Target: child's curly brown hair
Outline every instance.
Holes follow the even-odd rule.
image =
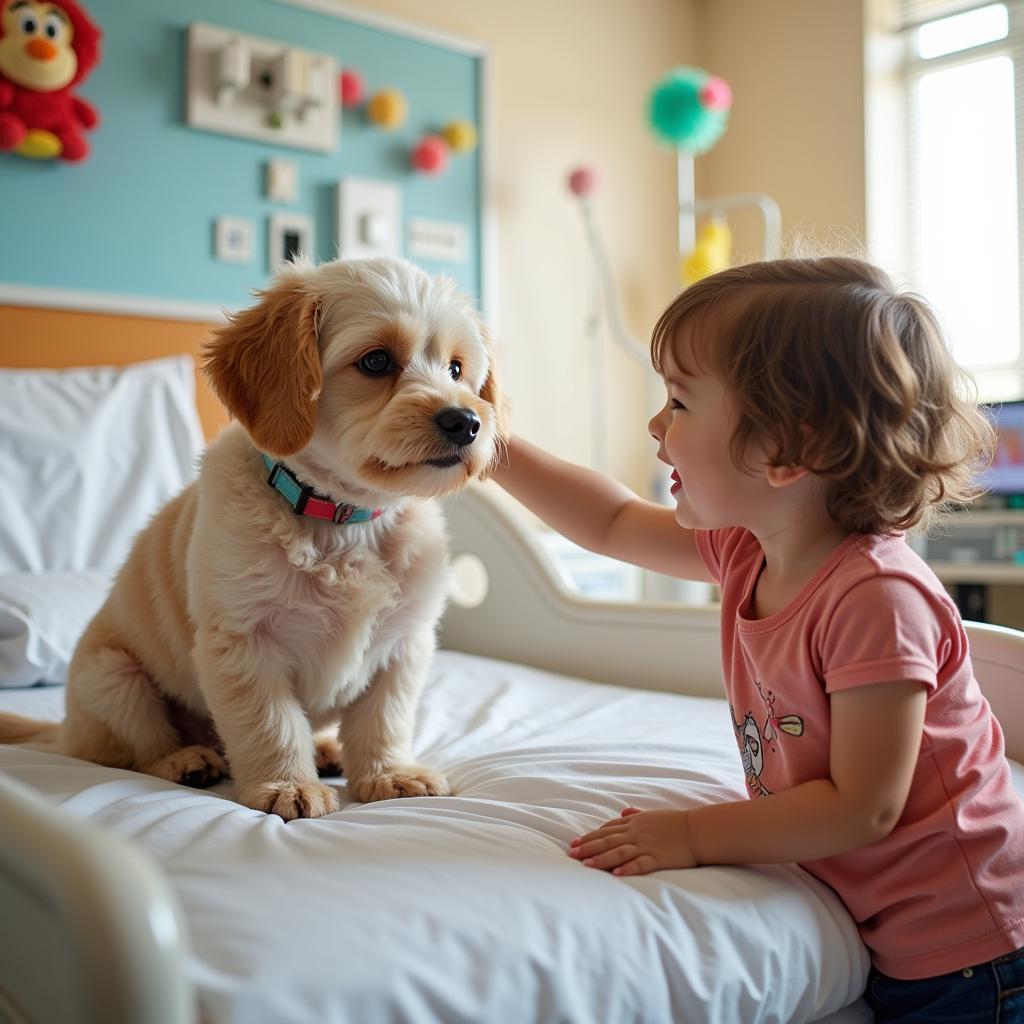
[[[886,273],[861,260],[844,256],[762,261],[719,272],[683,290],[660,317],[652,335],[652,361],[660,374],[666,349],[672,353],[682,325],[701,327],[699,320],[714,309],[716,329],[702,336],[693,355],[720,379],[736,405],[739,420],[730,446],[734,463],[741,468],[752,443],[760,442],[773,465],[804,465],[826,481],[826,508],[834,520],[851,532],[882,533],[932,525],[943,503],[966,503],[978,496],[977,475],[989,462],[995,436],[990,422],[977,406],[972,378],[952,360],[937,317],[922,298],[900,293]]]

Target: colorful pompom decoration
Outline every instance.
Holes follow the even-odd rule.
[[[575,168],[570,174],[568,180],[568,187],[573,194],[580,197],[587,197],[597,188],[598,178],[596,171],[591,167],[585,165]]]
[[[679,66],[659,81],[649,96],[647,113],[651,128],[661,140],[697,156],[711,149],[725,131],[732,100],[731,89],[726,81],[698,69]]]
[[[699,98],[701,103],[707,110],[720,110],[727,111],[731,108],[732,100],[732,89],[724,79],[717,77],[710,77],[700,91]]]
[[[458,153],[465,153],[470,152],[477,146],[477,130],[471,121],[459,119],[448,123],[443,129],[441,134],[453,152]]]
[[[695,250],[682,260],[680,270],[681,281],[684,286],[690,285],[703,278],[728,268],[732,262],[732,234],[727,222],[719,218],[712,218],[706,222],[697,235]]]
[[[386,130],[393,130],[401,126],[407,117],[408,109],[407,101],[403,93],[396,89],[385,89],[375,94],[370,100],[366,109],[367,116],[372,123]]]
[[[348,69],[341,73],[339,84],[340,101],[345,108],[355,107],[362,103],[365,93],[364,81],[356,70]]]
[[[433,135],[429,135],[424,137],[412,151],[411,160],[412,166],[420,172],[433,175],[439,174],[445,170],[448,160],[449,146],[443,138]]]

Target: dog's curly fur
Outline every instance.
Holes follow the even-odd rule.
[[[0,715],[0,740],[45,740],[59,752],[192,785],[210,785],[230,769],[240,803],[287,818],[320,816],[338,808],[336,791],[317,779],[343,765],[349,788],[360,801],[450,792],[442,774],[413,762],[410,739],[417,698],[429,664],[445,596],[447,545],[440,509],[433,500],[486,473],[502,442],[501,401],[493,372],[491,342],[478,316],[447,280],[432,277],[405,261],[384,259],[295,266],[283,272],[257,302],[217,330],[205,354],[205,371],[235,420],[205,452],[199,477],[142,530],[106,602],[82,636],[70,665],[65,721],[48,727]],[[373,521],[343,525],[298,516],[268,483],[261,450],[284,462],[297,477],[333,499],[385,510]],[[439,411],[454,407],[474,411],[481,423],[473,443],[456,448],[434,420]],[[394,368],[376,376],[359,367],[363,355],[387,351]],[[451,467],[428,463],[458,454]]]

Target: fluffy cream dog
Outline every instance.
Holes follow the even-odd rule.
[[[497,392],[488,337],[479,319],[451,285],[403,261],[379,259],[294,267],[281,274],[258,302],[218,329],[205,354],[205,370],[235,420],[205,452],[198,480],[167,505],[140,534],[108,598],[80,640],[69,670],[66,719],[58,726],[0,715],[0,741],[47,741],[59,752],[102,764],[132,768],[187,785],[210,785],[230,768],[239,802],[286,819],[319,816],[338,809],[336,791],[318,781],[318,773],[337,771],[343,741],[345,776],[360,801],[450,792],[444,776],[413,761],[410,744],[415,707],[435,643],[435,627],[445,600],[447,544],[441,512],[434,500],[486,471],[500,445]]]

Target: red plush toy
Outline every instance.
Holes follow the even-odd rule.
[[[73,0],[0,0],[0,151],[13,151],[25,156],[80,161],[90,152],[82,130],[95,128],[99,120],[96,110],[71,92],[99,60],[100,31]]]

